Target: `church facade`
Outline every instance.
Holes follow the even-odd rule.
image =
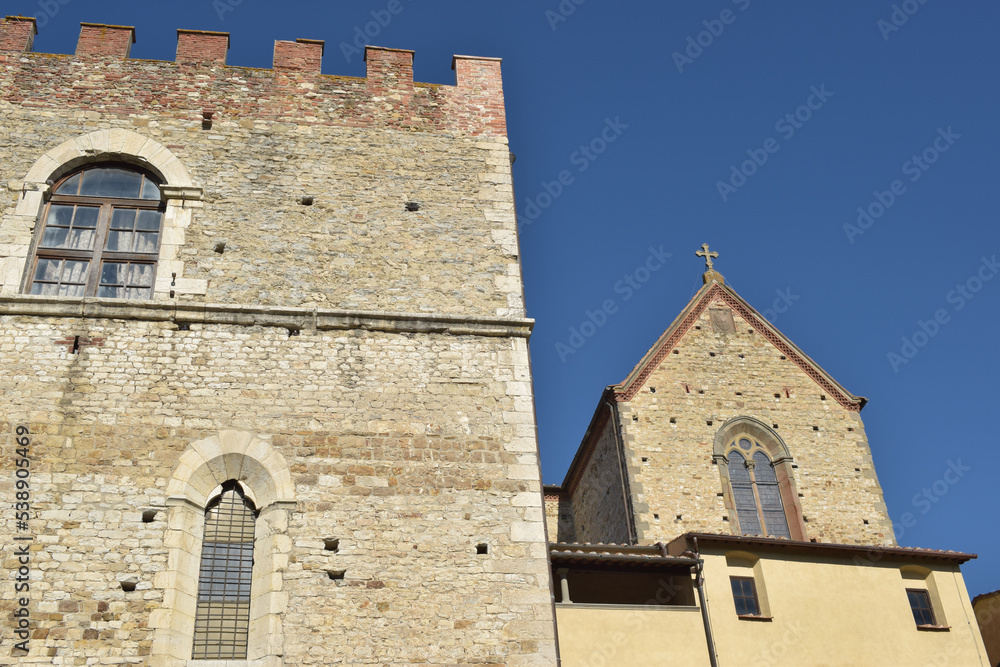
[[[34,53],[35,20],[11,15],[0,24],[0,281],[0,426],[4,441],[1,664],[262,667],[335,664],[710,665],[987,664],[959,568],[971,554],[897,548],[859,413],[863,404],[755,312],[709,265],[704,287],[625,380],[606,389],[563,486],[542,488],[528,352],[532,321],[525,314],[500,65],[496,58],[454,56],[455,86],[414,83],[411,51],[368,46],[366,78],[322,75],[322,41],[276,42],[272,70],[228,66],[226,33],[180,29],[174,62],[132,60],[135,31],[127,26],[83,24],[74,55]]]

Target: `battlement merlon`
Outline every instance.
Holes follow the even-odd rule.
[[[134,69],[133,93],[136,79],[159,104],[156,112],[181,113],[200,118],[201,110],[213,108],[216,120],[255,119],[305,123],[329,123],[355,126],[376,125],[407,130],[460,132],[474,135],[507,136],[499,58],[456,55],[451,62],[457,78],[455,86],[413,83],[413,51],[373,46],[365,46],[366,78],[321,75],[324,41],[316,40],[275,41],[272,70],[229,66],[226,61],[230,43],[230,33],[182,29],[177,30],[177,50],[174,62],[130,59],[131,47],[136,40],[135,27],[82,23],[75,55],[35,54],[32,49],[38,26],[33,17],[6,16],[0,27],[0,76],[7,79],[0,96],[9,101],[48,107],[37,86],[27,85],[39,75],[56,85],[64,74],[67,89],[72,89],[71,80],[79,80],[80,66],[92,66],[94,76],[110,75],[107,90],[95,85],[93,98],[76,101],[95,111],[132,114],[147,113],[150,109],[135,102],[139,97],[115,99],[113,82],[123,69]],[[198,92],[178,94],[177,80],[190,77],[192,68],[200,69]],[[247,91],[238,89],[248,85],[261,104],[244,103]],[[297,104],[288,105],[290,94]]]

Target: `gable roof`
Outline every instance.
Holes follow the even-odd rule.
[[[731,288],[715,280],[711,280],[702,287],[622,382],[605,388],[579,448],[560,487],[551,486],[549,492],[573,493],[592,455],[604,423],[600,418],[609,416],[601,412],[610,402],[629,402],[639,391],[650,376],[711,304],[719,300],[737,313],[759,334],[763,336],[848,411],[860,412],[867,403],[867,398],[853,395],[771,324]]]
[[[608,388],[614,393],[616,402],[630,401],[649,377],[710,305],[717,301],[724,303],[749,323],[753,330],[764,337],[794,363],[847,410],[858,412],[868,403],[866,398],[853,395],[761,315],[731,288],[719,282],[712,281],[703,286],[623,381]]]

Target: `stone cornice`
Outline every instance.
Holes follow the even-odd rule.
[[[221,304],[180,303],[163,301],[138,301],[94,298],[74,299],[28,295],[0,296],[0,316],[21,316],[89,319],[108,319],[170,322],[179,325],[202,324],[219,324],[239,326],[274,326],[292,331],[311,330],[345,330],[356,329],[397,333],[437,333],[441,334],[529,338],[535,320],[527,318],[476,317],[421,313],[256,306]]]

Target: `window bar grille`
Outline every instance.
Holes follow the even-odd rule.
[[[199,580],[192,659],[246,659],[248,638],[255,515],[253,504],[244,497],[237,482],[227,482],[217,500],[207,508]]]

